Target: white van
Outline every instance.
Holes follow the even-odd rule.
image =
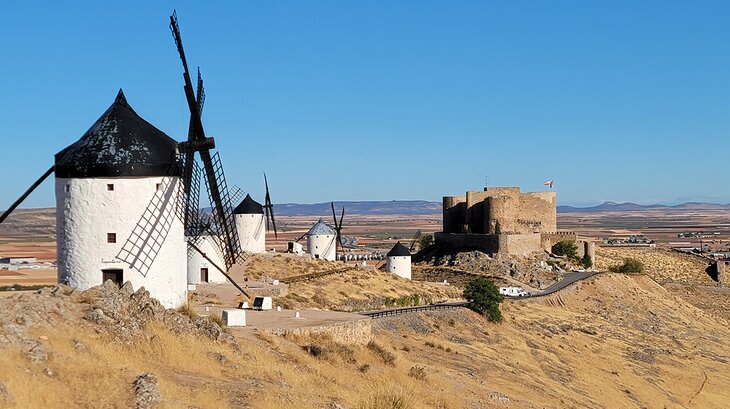
[[[528,296],[528,293],[524,291],[525,290],[520,287],[500,287],[499,290],[500,294],[507,296],[514,297],[521,297]]]

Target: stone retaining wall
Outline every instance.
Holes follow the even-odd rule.
[[[345,344],[357,344],[364,345],[372,340],[372,319],[361,319],[359,320],[349,321],[332,324],[317,326],[290,328],[286,329],[282,328],[268,329],[262,330],[278,336],[308,336],[327,335],[331,337],[333,341]]]

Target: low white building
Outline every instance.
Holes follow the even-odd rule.
[[[223,274],[215,267],[199,252],[188,245],[187,274],[188,285],[194,285],[202,282],[215,283],[223,283],[227,280]],[[187,241],[194,240],[195,245],[209,258],[217,265],[222,268],[225,268],[225,262],[221,252],[219,242],[220,238],[206,234],[196,238],[190,237],[186,239]]]
[[[266,228],[264,218],[264,213],[262,205],[254,200],[247,194],[240,204],[234,209],[235,221],[240,243],[241,250],[250,253],[261,253],[265,252],[265,238]]]
[[[406,279],[411,279],[411,254],[408,248],[407,248],[398,241],[395,245],[386,255],[386,271]]]
[[[37,261],[36,257],[6,257],[4,258],[0,258],[0,264],[19,264],[36,263]]]
[[[331,261],[335,261],[336,255],[336,231],[321,219],[306,233],[307,241],[307,253],[316,259],[322,259]]]

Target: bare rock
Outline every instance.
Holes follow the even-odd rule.
[[[87,349],[87,347],[82,343],[78,340],[74,340],[74,349],[78,352],[85,352]]]
[[[6,386],[2,383],[0,383],[0,403],[11,403],[13,399]]]
[[[36,342],[33,346],[29,349],[27,354],[29,359],[32,363],[44,362],[48,360],[48,355],[45,349],[41,343]]]
[[[147,372],[135,378],[133,384],[135,395],[136,409],[151,409],[157,407],[161,400],[160,393],[158,387],[158,382],[156,377],[152,372]]]
[[[105,313],[99,308],[95,308],[84,315],[84,319],[93,322],[97,324],[104,324],[113,321],[111,318],[107,317]]]

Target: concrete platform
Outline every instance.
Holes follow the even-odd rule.
[[[344,312],[323,311],[315,310],[298,310],[301,318],[295,318],[296,310],[283,310],[280,312],[275,309],[263,311],[246,310],[246,327],[234,328],[229,328],[232,330],[249,330],[253,328],[270,329],[287,329],[322,326],[361,320],[370,320],[371,318],[362,315]],[[230,309],[230,306],[209,306],[206,312],[203,307],[195,307],[196,311],[201,315],[214,315],[220,317],[224,309]]]

